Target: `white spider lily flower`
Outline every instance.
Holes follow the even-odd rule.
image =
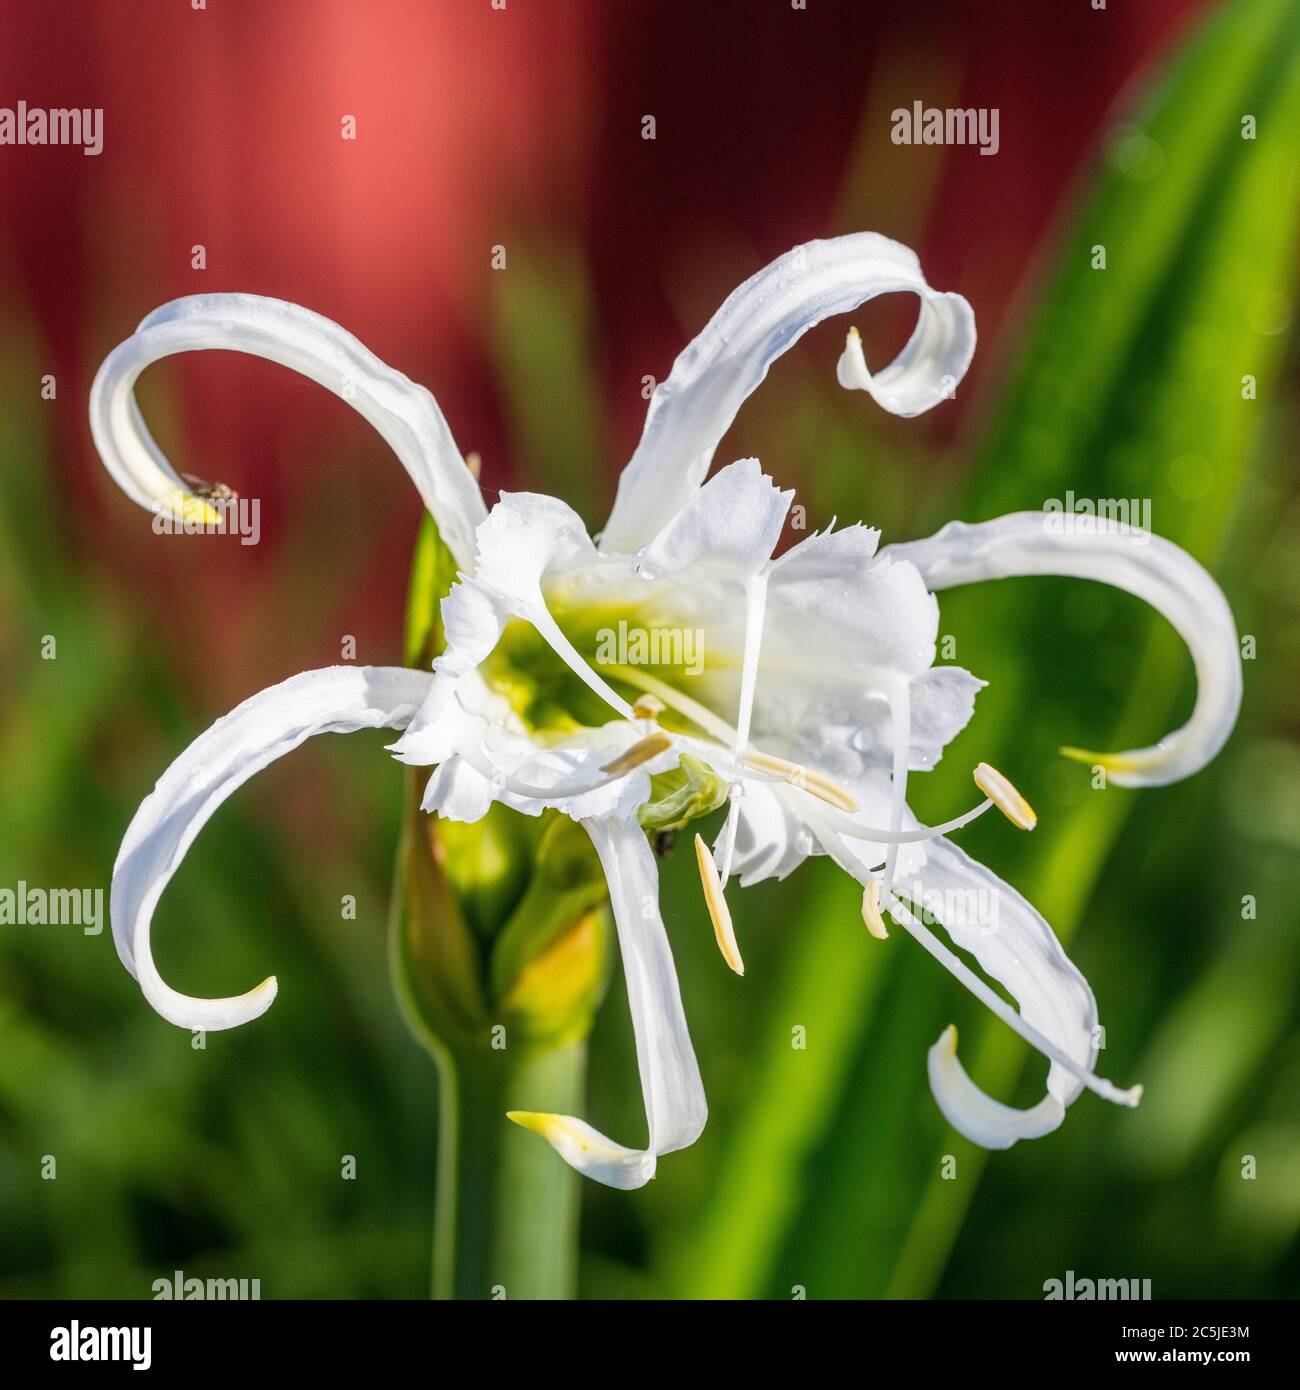
[[[120,953],[158,1011],[181,1026],[215,1028],[246,1021],[270,1005],[273,984],[234,1000],[188,1000],[160,982],[147,949],[150,916],[164,885],[213,807],[239,783],[313,732],[382,725],[405,729],[392,751],[405,763],[432,767],[422,806],[443,817],[474,822],[497,800],[526,815],[557,807],[588,830],[607,876],[624,964],[649,1134],[643,1150],[615,1143],[579,1117],[512,1112],[582,1173],[615,1187],[638,1187],[653,1176],[658,1156],[694,1142],[707,1112],[658,899],[657,864],[642,827],[659,779],[703,763],[731,800],[714,852],[696,845],[709,914],[728,964],[743,969],[724,887],[786,876],[810,854],[826,854],[863,885],[866,925],[883,937],[885,912],[1050,1061],[1045,1099],[1023,1112],[979,1092],[957,1060],[951,1027],[929,1051],[929,1082],[945,1117],[974,1142],[998,1148],[1052,1131],[1084,1087],[1129,1106],[1139,1097],[1095,1076],[1097,1015],[1092,993],[1042,917],[1012,889],[943,838],[995,805],[1025,829],[1035,815],[1010,782],[984,763],[974,771],[984,800],[940,826],[920,826],[905,804],[908,773],[931,768],[971,716],[980,681],[960,667],[935,666],[939,589],[990,577],[1049,573],[1097,579],[1145,598],[1173,623],[1190,647],[1199,679],[1196,709],[1184,728],[1149,750],[1098,757],[1121,785],[1153,785],[1193,773],[1218,751],[1235,718],[1241,683],[1235,625],[1218,586],[1194,560],[1166,542],[1119,546],[1107,535],[1059,535],[1028,512],[878,551],[879,532],[859,525],[812,535],[773,559],[791,499],[745,459],[707,477],[717,443],[773,361],[814,324],[882,293],[912,292],[921,302],[916,330],[896,361],[873,376],[851,331],[837,376],[895,414],[916,415],[952,395],[974,354],[974,317],[964,298],[931,290],[912,251],[871,233],[806,244],[780,258],[732,294],[653,395],[642,439],[621,478],[614,510],[597,543],[564,502],[531,493],[507,494],[487,513],[432,397],[377,361],[337,326],[295,307],[242,295],[206,295],[163,307],[105,361],[91,393],[96,445],[127,493],[147,507],[194,505],[140,421],[131,386],[148,361],[188,348],[236,348],[285,362],[344,395],[381,430],[415,480],[462,572],[441,606],[445,644],[430,673],[386,670],[311,672],[252,699],[198,740],[165,777],[131,823],[115,877],[112,916]],[[1015,1010],[930,929],[921,910],[932,896],[983,895],[997,905],[996,923],[942,919],[945,932],[1018,1002]],[[648,662],[602,651],[611,622],[656,639],[698,633],[705,657],[693,667],[668,640]]]

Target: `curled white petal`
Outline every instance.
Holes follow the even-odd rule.
[[[972,954],[986,974],[1003,985],[1018,1004],[1022,1020],[1075,1066],[1070,1070],[1054,1059],[1049,1067],[1046,1097],[1028,1110],[1015,1109],[990,1098],[972,1082],[956,1056],[955,1030],[947,1029],[929,1051],[928,1070],[933,1095],[948,1121],[970,1140],[988,1148],[1006,1148],[1023,1138],[1039,1137],[1060,1126],[1067,1106],[1078,1096],[1084,1084],[1078,1073],[1090,1074],[1095,1066],[1098,1017],[1094,998],[1085,978],[1068,958],[1048,923],[1021,895],[951,843],[941,839],[927,846],[927,865],[916,877],[898,882],[897,891],[938,918],[954,944]],[[900,913],[901,924],[915,935],[914,923]]]
[[[579,1117],[511,1111],[511,1119],[545,1138],[570,1165],[587,1176],[614,1188],[640,1188],[654,1176],[657,1156],[689,1146],[702,1131],[707,1118],[707,1105],[683,1010],[672,954],[658,904],[658,876],[654,857],[644,833],[636,824],[610,819],[583,822],[596,847],[609,884],[623,962],[648,1127],[648,1145],[640,1151],[615,1143]]]
[[[487,514],[479,487],[457,448],[443,414],[431,393],[385,364],[337,324],[305,308],[271,298],[245,294],[210,294],[181,298],[160,307],[143,320],[134,335],[114,349],[99,368],[90,396],[90,422],[95,444],[106,467],[127,495],[146,509],[171,511],[195,500],[152,438],[135,401],[134,383],[145,367],[164,357],[193,350],[224,349],[249,353],[285,365],[337,393],[367,419],[394,450],[438,525],[441,536],[463,568],[472,568],[474,530]]]
[[[150,925],[157,902],[203,826],[229,795],[260,770],[316,734],[383,727],[402,728],[423,699],[431,678],[427,673],[401,668],[339,666],[302,673],[249,699],[211,726],[174,762],[140,806],[123,839],[112,879],[111,914],[114,939],[122,962],[137,979],[149,1003],[168,1021],[187,1029],[213,1031],[234,1027],[257,1017],[269,1007],[277,991],[273,977],[242,997],[194,998],[175,991],[164,982],[155,967],[150,946]]]
[[[1238,635],[1229,605],[1217,583],[1198,562],[1177,546],[1151,533],[1128,527],[1107,531],[1064,530],[1061,513],[1022,511],[980,524],[951,523],[927,539],[890,546],[881,553],[913,563],[933,590],[984,580],[1029,575],[1071,576],[1096,580],[1130,592],[1153,606],[1172,624],[1189,648],[1199,683],[1195,707],[1188,723],[1150,747],[1113,754],[1093,754],[1069,749],[1070,755],[1105,766],[1111,782],[1121,786],[1164,785],[1197,772],[1215,756],[1233,729],[1241,700],[1242,678]]]
[[[629,553],[656,534],[685,504],[707,474],[713,453],[744,400],[764,379],[771,364],[815,324],[884,293],[909,292],[918,295],[923,306],[913,336],[894,363],[874,377],[860,382],[887,411],[908,416],[924,412],[948,396],[965,374],[975,347],[974,315],[962,296],[935,292],[926,282],[917,256],[905,246],[873,233],[861,233],[797,246],[749,279],[730,295],[697,338],[679,355],[667,380],[659,385],[651,400],[641,439],[620,480],[615,505],[600,542],[604,552]]]
[[[1064,1119],[1064,1109],[1059,1101],[1049,1094],[1031,1108],[1023,1110],[1003,1104],[982,1091],[970,1078],[957,1055],[957,1029],[950,1024],[927,1052],[927,1072],[932,1092],[940,1109],[951,1125],[971,1141],[989,1149],[1005,1149],[1022,1139],[1040,1138],[1058,1128]]]

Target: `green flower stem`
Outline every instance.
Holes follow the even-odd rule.
[[[440,1127],[434,1241],[434,1297],[464,1299],[561,1299],[571,1297],[575,1286],[579,1199],[578,1176],[545,1142],[506,1120],[506,1110],[521,1108],[562,1113],[580,1113],[585,1074],[585,1043],[579,1042],[544,1051],[482,1049],[455,1054],[445,1049],[439,1053]]]
[[[433,1257],[433,1296],[460,1299],[563,1299],[573,1296],[576,1279],[580,1178],[546,1143],[506,1119],[511,1109],[581,1114],[585,1081],[585,1041],[607,977],[609,931],[604,876],[588,838],[578,827],[552,814],[537,821],[497,807],[471,826],[437,822],[419,809],[427,773],[413,768],[408,775],[389,935],[395,990],[412,1033],[436,1060],[440,1081],[440,1118]],[[410,585],[405,644],[407,665],[425,669],[441,648],[440,605],[458,570],[428,515],[420,532]]]

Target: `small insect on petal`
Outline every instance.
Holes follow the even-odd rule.
[[[695,840],[696,856],[706,903],[715,932],[715,938],[723,958],[735,973],[744,976],[744,965],[735,936],[730,913],[721,885],[717,869],[712,856],[702,836],[696,833]]]
[[[193,497],[205,500],[230,501],[238,500],[238,495],[229,485],[219,482],[210,482],[187,473],[182,473],[181,478],[188,484]]]
[[[880,892],[881,886],[879,879],[871,878],[865,887],[862,902],[862,914],[864,922],[872,936],[881,940],[888,940],[888,934],[881,908]]]
[[[470,473],[475,480],[480,479],[481,469],[481,455],[476,451],[472,451],[464,456],[464,461],[467,468]]]
[[[672,746],[672,739],[667,733],[657,731],[633,745],[615,759],[602,767],[602,771],[612,776],[622,775],[649,761]]]
[[[981,762],[974,770],[974,781],[980,789],[1014,825],[1025,830],[1031,830],[1037,825],[1037,816],[1033,809],[1010,781],[989,764]]]

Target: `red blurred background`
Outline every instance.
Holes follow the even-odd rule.
[[[419,503],[380,441],[343,404],[283,371],[229,354],[198,354],[154,368],[142,388],[146,412],[175,465],[262,499],[262,546],[225,546],[200,567],[178,548],[152,545],[146,517],[117,494],[93,458],[84,401],[99,359],[155,306],[183,294],[240,289],[300,302],[341,322],[384,359],[435,391],[462,448],[482,452],[484,488],[531,485],[526,471],[513,467],[492,308],[495,243],[520,256],[561,238],[589,279],[590,349],[609,423],[600,512],[641,425],[643,375],[659,376],[728,290],[770,257],[807,238],[869,226],[917,247],[932,284],[958,289],[975,303],[983,344],[964,411],[998,370],[997,341],[1107,110],[1126,83],[1202,5],[1196,0],[1056,0],[911,0],[907,3],[643,0],[380,0],[114,0],[7,0],[0,14],[0,103],[104,108],[104,151],[96,158],[68,148],[0,148],[0,287],[7,315],[37,335],[41,367],[59,381],[51,424],[64,487],[84,496],[74,543],[152,601],[156,621],[178,627],[203,612],[209,651],[195,660],[214,712],[294,670],[338,659],[338,634],[357,634],[359,660],[397,660],[406,565]],[[889,142],[889,110],[913,102],[999,107],[1001,151],[991,160],[972,148],[901,151]],[[308,592],[280,587],[309,546],[320,560]],[[356,116],[357,140],[341,139],[343,116]],[[644,115],[656,116],[656,140],[641,139]],[[206,270],[190,266],[196,244],[206,247]],[[951,429],[952,412],[923,428]]]

